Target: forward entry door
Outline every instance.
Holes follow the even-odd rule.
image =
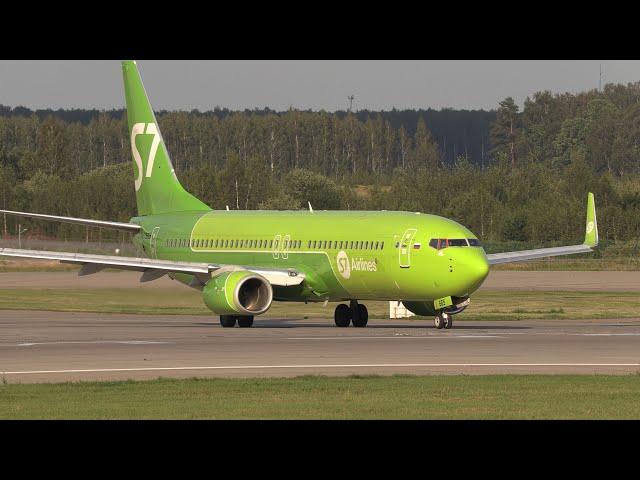
[[[400,268],[410,268],[410,261],[411,249],[415,235],[416,235],[417,229],[411,228],[405,231],[398,245],[399,263]]]

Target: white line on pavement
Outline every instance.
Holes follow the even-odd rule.
[[[28,346],[51,345],[76,344],[124,344],[135,345],[158,344],[168,344],[172,342],[158,341],[130,340],[119,341],[113,340],[106,340],[104,341],[68,341],[46,342],[32,342],[20,343],[16,345],[21,347]]]
[[[434,367],[640,367],[640,363],[418,363],[408,364],[325,364],[277,365],[243,365],[221,366],[197,366],[175,367],[157,367],[123,368],[78,369],[56,370],[7,371],[0,372],[0,375],[43,374],[82,373],[90,373],[162,371],[201,370],[232,370],[255,369],[298,369],[321,368],[329,369],[334,368],[404,368],[423,367],[427,368]]]

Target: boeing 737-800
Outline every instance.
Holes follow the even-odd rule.
[[[165,275],[202,291],[203,301],[220,319],[222,327],[251,327],[255,316],[267,312],[273,301],[302,302],[343,301],[335,309],[335,324],[340,327],[365,327],[369,315],[362,300],[402,301],[407,309],[417,314],[434,316],[436,328],[452,328],[452,316],[466,308],[473,293],[482,285],[492,264],[526,261],[545,257],[589,252],[599,243],[593,195],[588,195],[585,241],[579,245],[492,254],[486,254],[478,239],[470,230],[450,219],[418,212],[356,211],[216,211],[186,191],[177,179],[135,61],[123,61],[122,65],[129,130],[135,177],[134,184],[138,215],[126,223],[104,221],[11,211],[0,211],[21,216],[132,232],[134,241],[145,255],[141,258],[2,248],[0,255],[36,259],[46,259],[81,265],[79,275],[94,274],[105,268],[134,270],[142,273],[140,282],[152,281]]]

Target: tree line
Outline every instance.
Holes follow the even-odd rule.
[[[574,94],[537,93],[526,99],[522,111],[510,97],[503,100],[494,111],[425,110],[378,112],[248,111],[158,112],[157,118],[178,176],[186,188],[216,209],[305,209],[309,200],[315,209],[375,209],[421,211],[451,217],[467,226],[484,240],[542,243],[577,240],[583,228],[587,191],[595,192],[601,237],[605,241],[637,241],[640,218],[640,82]],[[0,107],[0,203],[2,208],[124,221],[135,215],[133,169],[124,111],[31,111],[27,109]],[[82,238],[87,232],[74,226],[36,223],[31,231],[61,238]],[[14,234],[16,219],[7,218],[2,224],[3,233]]]

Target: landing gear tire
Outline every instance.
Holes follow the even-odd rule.
[[[359,304],[357,306],[358,311],[358,315],[353,317],[352,322],[354,327],[361,328],[366,327],[368,320],[368,311],[365,305]]]
[[[232,315],[221,315],[220,318],[220,323],[223,328],[234,328],[237,320],[237,317]]]
[[[239,316],[237,320],[239,328],[248,328],[252,327],[254,319],[254,317],[252,316]]]
[[[451,329],[453,325],[453,316],[451,315],[447,315],[445,318],[445,324],[444,328],[447,329]]]
[[[445,324],[445,321],[442,315],[438,314],[434,319],[434,324],[436,329],[440,329],[444,328]]]
[[[334,320],[337,327],[348,327],[351,322],[352,317],[351,310],[346,304],[339,304],[336,308],[334,314]]]

